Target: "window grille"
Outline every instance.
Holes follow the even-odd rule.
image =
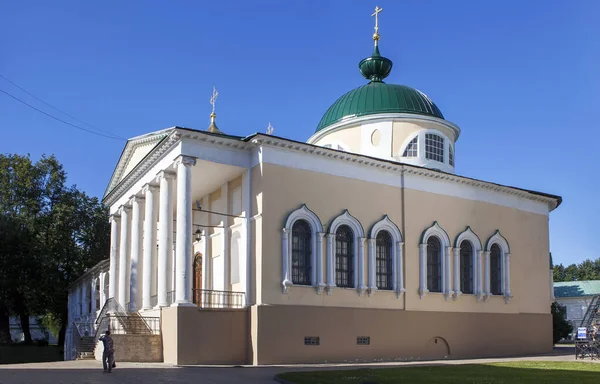
[[[292,227],[292,280],[293,284],[304,285],[311,285],[311,277],[312,233],[310,225],[304,220],[297,220]]]
[[[392,269],[393,271],[392,262],[392,238],[388,231],[381,231],[377,234],[376,241],[376,284],[378,289],[387,290],[393,290]]]
[[[470,241],[465,240],[461,242],[460,247],[460,275],[461,279],[460,284],[460,288],[462,293],[471,294],[473,293],[473,249],[472,245]]]
[[[370,345],[370,337],[368,336],[361,336],[357,337],[357,345]]]
[[[316,346],[320,345],[320,337],[316,337],[312,336],[314,337],[304,337],[304,345],[309,345]]]
[[[417,136],[411,140],[406,147],[404,153],[403,152],[403,157],[417,157],[418,155],[418,136]]]
[[[502,256],[502,252],[498,244],[493,244],[490,251],[490,287],[492,295],[500,295],[503,293],[501,284],[502,268],[501,258]]]
[[[427,289],[431,292],[441,292],[441,253],[442,249],[440,240],[435,236],[430,236],[427,242]]]
[[[434,134],[425,134],[426,159],[429,159],[440,162],[444,162],[444,140],[441,136]]]
[[[352,229],[346,225],[341,225],[336,232],[336,285],[339,287],[354,287],[354,235]]]
[[[449,165],[454,166],[454,151],[452,146],[450,144],[449,146]]]

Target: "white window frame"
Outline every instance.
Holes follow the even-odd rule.
[[[491,292],[491,287],[490,254],[492,245],[496,244],[500,247],[501,253],[501,280],[502,294],[507,304],[513,296],[512,296],[510,289],[510,249],[508,241],[502,236],[499,230],[495,230],[497,231],[487,240],[484,254],[485,258],[484,268],[485,282],[484,299],[487,299],[493,296]]]
[[[419,158],[419,150],[421,145],[420,140],[419,134],[416,134],[412,136],[411,135],[410,139],[405,142],[401,148],[400,155],[401,158],[408,158],[406,159],[415,158]],[[416,151],[417,152],[416,156],[404,156],[404,153],[407,151],[408,147],[416,138]]]
[[[395,159],[404,163],[434,169],[438,169],[447,172],[454,173],[454,166],[449,164],[449,148],[451,145],[454,150],[453,142],[443,132],[436,129],[424,128],[411,135],[402,143],[401,148]],[[435,134],[443,138],[444,142],[444,161],[442,162],[426,158],[425,134]],[[415,137],[418,137],[418,145],[417,150],[418,156],[414,157],[404,157],[403,155],[408,145]],[[454,163],[456,163],[456,154],[453,150],[454,158]]]
[[[450,256],[452,249],[449,236],[436,220],[432,225],[424,231],[421,237],[420,252],[420,278],[419,295],[422,300],[429,291],[427,288],[427,242],[430,236],[435,236],[440,240],[442,247],[441,267],[442,271],[441,281],[442,287],[442,292],[445,296],[446,300],[449,300],[453,293],[450,282]]]
[[[386,214],[382,219],[373,225],[370,232],[370,238],[368,239],[369,247],[369,282],[368,286],[369,296],[373,294],[378,290],[376,282],[376,239],[379,232],[385,230],[391,235],[393,243],[392,250],[392,273],[393,289],[396,293],[399,299],[405,291],[403,277],[403,238],[401,232],[395,223],[391,221]]]
[[[425,160],[431,161],[444,164],[448,164],[447,157],[447,138],[443,135],[439,133],[435,132],[427,132],[424,136],[425,139],[423,147],[424,147],[424,156]],[[442,153],[441,155],[442,161],[431,158],[427,158],[427,134],[439,138],[441,141],[441,147]],[[438,142],[437,140],[433,140],[434,144]],[[432,155],[437,156],[437,153]]]
[[[337,140],[333,140],[319,145],[323,147],[336,150],[340,150],[346,152],[350,152],[350,150],[347,145],[346,145],[342,142]]]
[[[482,247],[480,239],[472,230],[468,225],[465,230],[459,234],[456,238],[454,246],[454,294],[453,298],[456,300],[462,293],[460,290],[461,275],[460,270],[460,247],[463,241],[468,241],[472,244],[473,282],[473,293],[477,298],[478,302],[482,297],[481,280],[481,269]]]
[[[284,294],[288,293],[289,288],[294,285],[291,278],[292,252],[292,230],[294,223],[298,220],[304,220],[311,226],[311,286],[317,288],[317,293],[321,293],[325,285],[323,281],[322,254],[322,239],[324,235],[321,222],[317,215],[304,204],[302,206],[289,214],[282,232],[282,288]]]
[[[327,285],[327,293],[331,294],[336,286],[335,275],[336,233],[339,227],[343,225],[347,225],[352,229],[354,237],[353,241],[354,245],[353,255],[354,259],[354,277],[355,287],[350,289],[357,289],[361,296],[367,289],[364,283],[364,245],[365,237],[363,228],[359,221],[348,212],[346,209],[342,214],[336,217],[331,223],[327,236],[327,270],[328,274]]]

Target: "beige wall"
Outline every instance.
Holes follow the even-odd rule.
[[[392,140],[391,153],[386,153],[385,156],[392,157],[399,156],[405,142],[408,139],[419,131],[425,129],[432,129],[437,130],[444,134],[453,143],[457,140],[453,130],[443,125],[427,121],[419,122],[412,121],[393,121],[392,126]],[[346,127],[327,134],[313,144],[323,146],[324,145],[338,142],[344,144],[352,152],[357,153],[361,153],[362,143],[361,144],[362,125],[355,125]]]
[[[339,143],[348,148],[352,152],[356,153],[360,153],[361,147],[361,125],[355,125],[357,126],[346,127],[340,130],[332,132],[328,134],[318,141],[313,144],[317,145],[334,144]],[[334,145],[333,149],[338,149]]]
[[[406,216],[403,224],[402,209],[402,188],[394,187],[262,163],[262,189],[264,209],[261,221],[257,221],[256,239],[262,240],[261,248],[256,247],[257,255],[261,255],[258,282],[262,303],[275,304],[359,307],[458,312],[535,313],[548,314],[550,304],[550,289],[548,269],[548,217],[503,206],[414,190],[405,189]],[[359,296],[356,290],[336,288],[331,295],[318,295],[311,287],[292,287],[287,295],[281,289],[282,269],[281,230],[289,213],[303,204],[317,214],[324,225],[329,223],[346,209],[361,222],[367,238],[371,227],[386,214],[400,229],[404,237],[404,274],[406,293],[399,301],[391,292],[377,292],[372,296]],[[514,297],[507,305],[502,297],[493,297],[484,302],[477,302],[473,295],[463,295],[457,300],[446,301],[442,294],[428,294],[423,300],[418,296],[419,280],[419,246],[421,234],[436,220],[449,234],[451,243],[468,225],[480,237],[483,247],[488,238],[498,229],[509,242],[511,249],[511,292]],[[326,251],[324,240],[323,254],[324,268]],[[365,244],[365,260],[369,253]],[[365,283],[369,273],[365,268]]]
[[[425,129],[434,129],[439,131],[445,135],[453,143],[457,140],[453,131],[445,126],[439,124],[423,122],[421,123],[412,122],[395,121],[393,125],[392,156],[396,156],[401,155],[400,151],[402,151],[406,141],[419,131]]]
[[[162,339],[161,335],[116,335],[111,335],[114,343],[115,359],[116,362],[163,362],[163,352]],[[98,342],[95,349],[94,354],[96,360],[101,361],[104,348],[102,342]]]
[[[410,359],[422,360],[444,358],[500,356],[546,353],[552,351],[552,319],[550,314],[499,314],[402,311],[354,308],[326,308],[295,306],[262,306],[257,308],[258,316],[258,355],[255,359],[258,364],[269,364],[380,361],[388,361]],[[304,336],[320,336],[320,346],[304,346]],[[357,336],[370,336],[370,345],[356,345]]]
[[[248,361],[249,341],[249,312],[245,310],[227,310],[223,309],[213,310],[199,309],[195,307],[175,307],[162,309],[163,316],[162,321],[164,352],[164,362],[178,365],[199,364],[244,364]]]

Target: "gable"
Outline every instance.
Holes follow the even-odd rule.
[[[111,190],[116,186],[170,133],[173,128],[163,130],[136,137],[131,139],[127,142],[115,169],[104,195],[106,197]]]

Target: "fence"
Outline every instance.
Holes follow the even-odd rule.
[[[246,300],[244,292],[225,291],[209,290],[197,289],[193,291],[193,300],[196,305],[201,308],[211,309],[216,308],[228,308],[226,309],[242,308],[246,308]]]

